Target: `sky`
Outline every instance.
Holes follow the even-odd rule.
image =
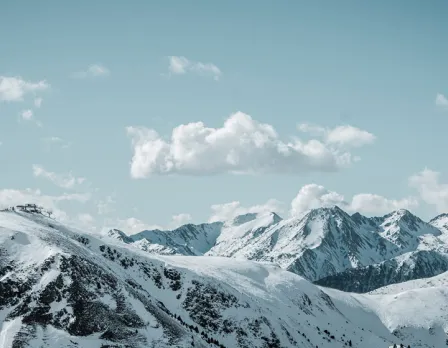
[[[0,11],[0,208],[33,201],[55,211],[55,217],[97,230],[112,226],[132,234],[146,228],[174,228],[184,223],[224,220],[249,212],[275,211],[284,217],[294,216],[308,209],[336,204],[350,213],[357,211],[367,215],[382,215],[396,209],[408,209],[426,220],[448,210],[448,163],[445,159],[448,123],[448,3],[444,1],[325,1],[321,2],[256,0],[216,2],[204,1],[61,1],[1,0]]]

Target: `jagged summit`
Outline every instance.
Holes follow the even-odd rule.
[[[236,216],[236,217],[227,221],[222,221],[222,223],[226,226],[238,226],[255,220],[255,219],[264,217],[271,216],[272,218],[276,223],[281,221],[282,219],[277,213],[273,212],[262,212],[260,213],[248,213]]]
[[[256,213],[246,213],[248,214],[239,215],[227,222],[227,224],[237,226],[253,220],[256,219],[258,214]]]
[[[429,221],[429,223],[442,219],[448,219],[448,213],[442,213],[438,215]]]
[[[374,265],[410,252],[421,250],[433,250],[436,254],[448,249],[448,243],[441,239],[441,232],[438,228],[423,221],[407,210],[401,209],[379,217],[367,217],[357,213],[350,215],[337,206],[312,209],[300,216],[283,219],[274,212],[259,214],[251,213],[238,216],[230,221],[198,225],[188,224],[171,231],[143,231],[130,237],[134,246],[146,251],[159,254],[200,255],[234,257],[266,262],[274,262],[282,267],[313,281],[352,269]],[[121,234],[112,233],[120,240],[130,241]],[[421,264],[429,271],[428,276],[433,275],[431,269]],[[442,270],[442,265],[435,269]],[[142,240],[145,242],[135,243]]]
[[[430,220],[430,224],[435,227],[442,231],[446,236],[448,239],[448,213],[443,213],[439,215]]]
[[[122,231],[117,229],[112,229],[108,232],[108,236],[119,240],[125,243],[129,243],[128,244],[133,242],[133,239],[127,235]]]

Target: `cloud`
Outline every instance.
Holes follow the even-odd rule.
[[[190,62],[187,58],[180,56],[170,56],[169,59],[169,69],[170,73],[175,74],[184,74],[188,71],[187,70],[191,63]]]
[[[42,104],[43,100],[42,98],[35,98],[34,101],[34,105],[36,108],[40,108]]]
[[[162,230],[164,229],[158,225],[151,225],[144,222],[134,217],[129,217],[131,218],[124,219],[108,220],[108,224],[112,227],[123,231],[127,234],[130,235],[146,230],[153,230],[157,229]]]
[[[42,141],[45,148],[48,151],[55,147],[59,147],[61,149],[66,149],[71,145],[69,142],[63,141],[65,140],[61,138],[56,136],[51,136],[49,137],[41,138],[41,142]]]
[[[42,142],[43,141],[46,143],[60,143],[64,140],[62,138],[54,136],[50,137],[42,138]]]
[[[435,103],[436,105],[444,108],[448,108],[448,100],[443,94],[439,93],[436,96]]]
[[[57,196],[50,196],[42,194],[40,190],[36,190],[28,189],[24,190],[6,189],[0,189],[0,209],[4,209],[9,207],[28,203],[32,203],[43,206],[45,209],[52,210],[54,214],[54,217],[60,220],[68,220],[68,215],[59,207],[59,203],[66,201],[74,201],[84,203],[90,199],[90,194],[81,194],[77,193],[73,194],[65,194]]]
[[[23,110],[20,114],[20,119],[26,122],[34,122],[38,127],[42,127],[43,126],[41,122],[35,119],[33,111],[30,109],[25,109],[27,110]]]
[[[315,125],[303,123],[298,125],[298,129],[303,132],[313,134],[311,135],[323,137],[326,144],[330,144],[339,146],[344,147],[360,147],[366,145],[371,144],[375,141],[376,137],[372,134],[364,130],[349,125],[339,126],[332,129],[328,129]]]
[[[27,120],[28,121],[32,119],[33,117],[33,111],[30,109],[26,109],[28,110],[24,110],[21,112],[21,116],[23,120]]]
[[[292,216],[296,216],[310,209],[313,209],[321,207],[327,207],[336,205],[340,205],[344,207],[348,205],[345,201],[343,196],[335,192],[329,191],[324,187],[320,185],[314,184],[309,184],[302,187],[296,197],[292,200],[291,205],[291,209],[290,213]]]
[[[94,217],[91,215],[87,213],[81,213],[83,214],[78,214],[77,218],[78,220],[82,225],[89,226],[93,225],[93,224],[95,221]]]
[[[422,171],[414,175],[409,178],[409,185],[413,188],[417,190],[422,200],[426,203],[435,207],[438,213],[446,213],[448,210],[448,184],[444,184],[440,182],[440,173],[427,168]]]
[[[34,164],[33,167],[33,173],[35,177],[41,177],[45,178],[49,180],[54,184],[62,188],[71,189],[77,185],[82,184],[85,180],[85,178],[79,177],[75,177],[70,173],[59,174],[45,170],[42,166]]]
[[[104,66],[99,64],[93,64],[88,67],[87,70],[83,71],[76,72],[71,76],[74,78],[82,79],[86,78],[99,77],[105,77],[110,75],[110,71]]]
[[[327,143],[342,145],[353,147],[360,147],[369,144],[373,143],[375,139],[374,135],[364,130],[348,125],[337,127],[331,130],[327,133],[326,138]]]
[[[269,199],[266,203],[249,207],[243,207],[239,201],[235,201],[227,203],[221,204],[215,204],[211,206],[212,213],[209,219],[209,222],[223,221],[229,221],[238,216],[250,213],[263,213],[274,212],[279,213],[283,212],[283,205],[280,201],[273,199]]]
[[[297,138],[287,142],[280,139],[274,128],[270,125],[257,122],[248,115],[241,112],[237,112],[229,117],[221,128],[208,128],[201,122],[185,124],[175,127],[172,132],[170,141],[163,140],[155,130],[142,127],[126,127],[127,133],[131,138],[134,152],[131,164],[131,177],[136,178],[144,178],[153,175],[181,174],[186,175],[205,175],[225,173],[242,174],[272,173],[295,174],[310,172],[332,172],[351,164],[355,159],[350,153],[340,148],[340,140],[328,145],[314,139],[304,142]]]
[[[417,199],[413,197],[404,198],[399,200],[389,199],[379,195],[368,193],[358,194],[352,197],[352,200],[350,204],[350,210],[353,212],[359,212],[369,214],[384,214],[395,210],[402,209],[406,209],[411,210],[418,207],[419,203]]]
[[[98,201],[97,206],[97,211],[99,215],[105,215],[115,211],[115,208],[112,206],[114,206],[116,202],[113,196],[114,195],[109,195],[103,200]]]
[[[350,201],[346,200],[344,196],[336,192],[328,190],[323,186],[315,184],[309,184],[302,187],[296,197],[292,200],[290,214],[293,216],[297,216],[311,209],[322,207],[330,207],[336,205],[348,212],[359,212],[365,214],[384,214],[397,209],[411,209],[418,206],[418,201],[412,197],[406,198],[399,200],[389,199],[379,195],[368,193],[355,194]]]
[[[185,213],[181,213],[181,214],[174,215],[172,216],[172,220],[170,224],[170,227],[175,229],[176,228],[185,224],[186,224],[192,220],[192,218],[190,214]]]
[[[21,77],[12,77],[0,76],[0,101],[4,101],[13,102],[22,101],[25,95],[29,93],[34,93],[50,88],[50,85],[44,80],[37,82],[24,81]]]
[[[202,76],[211,77],[215,80],[218,81],[222,75],[221,70],[215,65],[211,63],[194,62],[189,60],[185,57],[181,56],[168,56],[169,62],[169,73],[172,75],[178,75],[185,74],[188,72],[196,73]]]

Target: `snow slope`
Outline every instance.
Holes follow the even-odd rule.
[[[6,211],[0,213],[0,323],[0,343],[2,347],[62,348],[75,347],[192,347],[192,341],[195,347],[275,347],[345,347],[350,341],[353,347],[373,348],[387,346],[399,340],[414,347],[440,347],[441,333],[427,321],[409,323],[408,319],[412,306],[400,316],[402,303],[388,301],[387,311],[376,308],[383,298],[377,295],[358,296],[319,288],[297,275],[286,271],[273,264],[217,257],[189,256],[167,256],[150,254],[123,242],[106,237],[98,237],[69,227],[36,213]],[[414,300],[425,301],[419,297],[427,294],[417,294]],[[393,333],[398,324],[406,326]]]
[[[379,288],[369,293],[371,294],[395,294],[406,291],[411,290],[427,288],[433,287],[448,288],[448,271],[438,275],[430,278],[418,279],[400,283],[398,284],[394,284]]]

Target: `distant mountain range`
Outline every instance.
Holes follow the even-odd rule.
[[[387,347],[400,343],[416,348],[444,347],[447,338],[448,324],[448,272],[433,278],[392,285],[378,289],[372,294],[355,294],[316,286],[305,279],[268,261],[272,260],[284,267],[314,278],[341,270],[358,269],[386,258],[418,259],[428,259],[435,253],[443,255],[444,245],[441,231],[404,211],[398,211],[381,218],[368,219],[358,215],[349,216],[338,208],[313,210],[300,219],[282,220],[275,214],[256,216],[248,215],[223,223],[184,226],[174,231],[146,231],[130,237],[115,229],[109,233],[113,238],[83,232],[50,218],[38,207],[29,208],[25,206],[0,212],[0,348],[192,348],[315,348],[354,347],[370,348]],[[232,257],[198,256],[178,256],[183,253],[193,255],[225,254]],[[264,262],[242,260],[237,258],[253,258]]]
[[[198,225],[188,224],[171,231],[145,231],[129,236],[118,230],[111,230],[108,235],[141,250],[166,255],[191,255],[220,256],[251,260],[272,262],[284,269],[297,274],[320,285],[330,286],[344,291],[367,292],[386,285],[421,278],[431,277],[448,270],[448,214],[438,215],[428,223],[406,210],[398,210],[381,217],[367,217],[357,213],[350,215],[336,206],[331,208],[321,208],[312,210],[297,218],[283,219],[275,213],[255,214],[246,214],[229,221],[202,224]]]

